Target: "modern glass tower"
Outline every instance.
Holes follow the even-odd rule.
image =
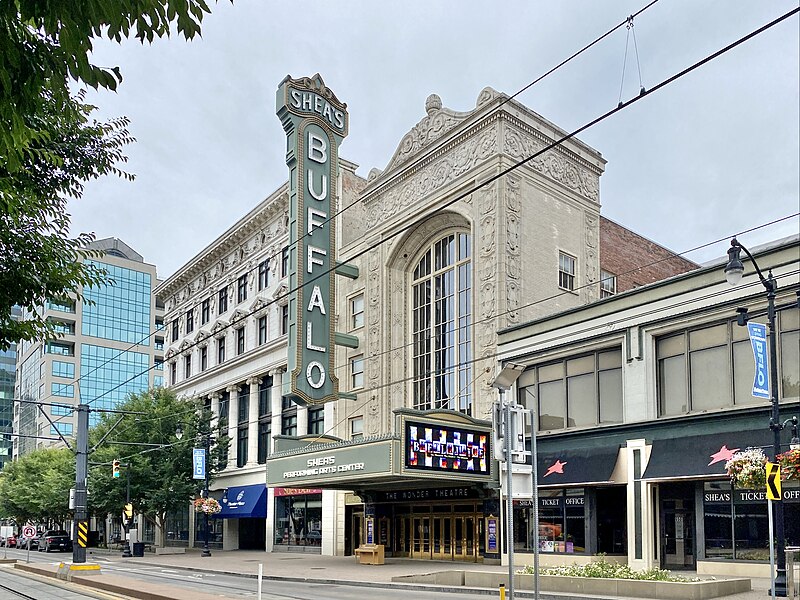
[[[107,272],[111,282],[101,286],[79,290],[85,301],[77,301],[77,293],[70,298],[49,300],[43,308],[46,317],[56,325],[58,338],[22,344],[18,359],[18,392],[21,399],[42,402],[49,419],[38,410],[37,405],[24,402],[18,404],[15,417],[15,431],[22,435],[14,440],[14,455],[21,455],[43,445],[53,444],[59,433],[67,438],[75,434],[74,406],[82,402],[93,408],[114,408],[128,396],[162,384],[161,364],[163,360],[163,307],[152,294],[157,283],[155,266],[144,262],[143,257],[119,239],[107,238],[93,243],[92,247],[103,252],[102,256],[91,261]],[[98,413],[91,413],[91,423],[98,421]]]

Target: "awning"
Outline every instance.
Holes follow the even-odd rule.
[[[223,496],[221,503],[222,510],[214,517],[219,518],[266,518],[267,512],[267,489],[265,484],[258,484],[254,485],[231,487],[226,490]]]
[[[668,479],[705,476],[719,476],[726,475],[725,465],[735,452],[751,447],[771,448],[773,435],[768,428],[749,430],[665,439],[653,440],[650,459],[642,478],[649,479]]]
[[[620,446],[614,445],[609,447],[572,449],[566,449],[553,452],[539,452],[537,464],[538,470],[538,481],[540,486],[579,484],[604,483],[610,482],[616,464]]]

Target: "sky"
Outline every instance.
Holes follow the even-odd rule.
[[[129,117],[136,142],[127,148],[127,170],[137,175],[134,183],[110,176],[88,184],[83,197],[69,203],[73,231],[120,238],[158,267],[159,278],[169,277],[286,180],[285,135],[275,112],[275,91],[285,76],[299,77],[320,74],[339,99],[348,105],[350,132],[340,148],[340,156],[359,165],[358,175],[387,165],[403,136],[425,116],[425,99],[434,92],[450,110],[470,111],[484,86],[511,95],[648,4],[650,0],[484,1],[475,0],[379,2],[364,0],[274,2],[267,0],[218,0],[202,24],[202,37],[188,42],[178,35],[151,43],[96,41],[92,59],[95,64],[120,67],[124,80],[116,92],[92,92],[87,99],[98,107],[97,118]],[[679,253],[723,239],[686,257],[702,263],[724,255],[733,233],[750,248],[800,231],[797,217],[764,228],[759,226],[800,212],[800,19],[795,15],[579,135],[608,161],[600,183],[601,214]],[[516,98],[567,132],[579,128],[640,92],[640,83],[649,90],[678,72],[797,7],[797,1],[707,0],[660,0],[634,19],[633,33],[623,27]]]

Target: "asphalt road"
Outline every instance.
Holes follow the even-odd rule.
[[[107,594],[102,595],[88,594],[75,590],[75,586],[60,582],[49,582],[40,578],[28,575],[22,575],[9,565],[0,567],[0,600],[81,600],[102,598],[106,600],[115,597]]]

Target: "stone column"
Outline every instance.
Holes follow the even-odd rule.
[[[219,418],[220,404],[221,393],[218,392],[214,392],[208,395],[211,401],[212,420],[211,421],[212,428],[218,422]]]
[[[271,392],[272,433],[273,437],[281,434],[282,422],[281,414],[282,408],[282,395],[283,375],[285,372],[285,367],[281,367],[270,372],[273,379],[273,386]],[[271,450],[273,449],[272,440],[270,440],[271,446]]]
[[[247,466],[254,466],[258,464],[258,447],[259,417],[259,386],[261,382],[261,378],[257,377],[247,379],[247,383],[250,387],[250,394],[248,420],[248,455]]]
[[[228,463],[227,468],[232,469],[236,468],[237,462],[237,445],[238,441],[237,437],[238,423],[238,394],[241,387],[234,385],[225,388],[229,393],[228,435],[230,440],[228,455]]]
[[[308,431],[308,407],[304,406],[298,406],[297,411],[297,436],[307,435]]]

